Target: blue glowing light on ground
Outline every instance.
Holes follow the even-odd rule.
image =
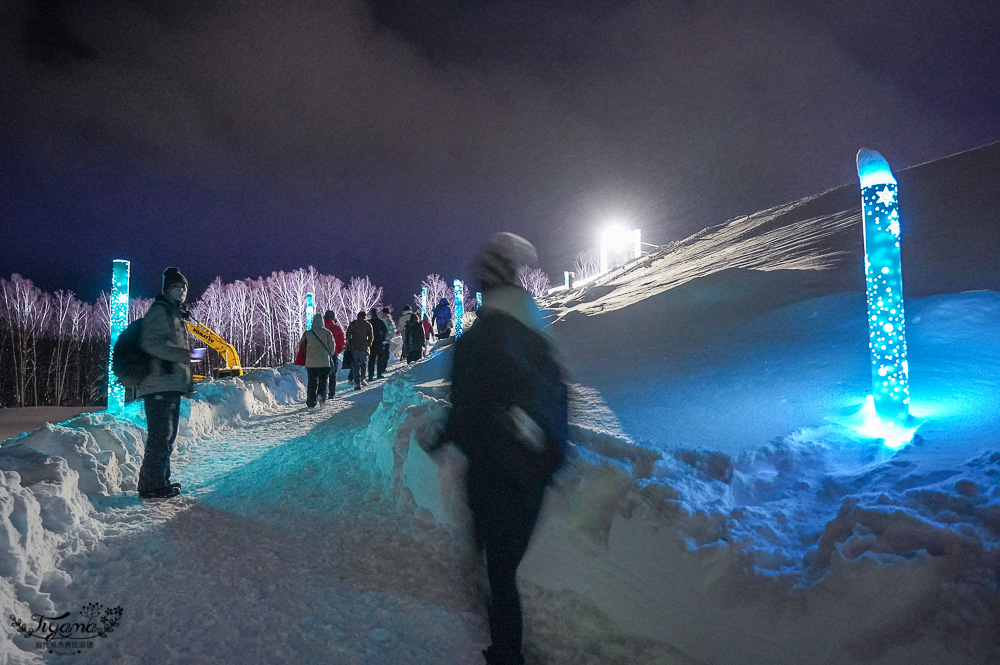
[[[860,150],[857,159],[859,178],[861,182],[870,349],[873,392],[874,417],[892,432],[908,430],[909,414],[908,363],[906,349],[902,278],[900,256],[900,224],[897,183],[886,160],[876,151]]]
[[[460,337],[464,331],[464,286],[460,280],[455,279],[453,284],[454,292],[454,306],[455,310],[454,314],[455,320],[455,330],[454,334],[456,339]]]
[[[113,348],[121,333],[128,324],[130,262],[126,260],[113,260],[113,267],[112,286],[110,300],[110,344],[108,366],[108,413],[121,414],[124,408],[125,396],[125,390],[112,370]]]

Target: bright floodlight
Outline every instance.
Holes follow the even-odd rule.
[[[455,330],[454,335],[457,340],[464,332],[464,286],[460,280],[456,279],[453,281],[455,309],[454,315],[455,317]]]
[[[129,294],[130,261],[126,260],[114,260],[110,306],[110,340],[108,370],[108,405],[107,409],[109,413],[120,414],[124,411],[125,388],[119,381],[112,369],[113,357],[113,348],[121,333],[128,324]]]
[[[873,392],[875,412],[880,421],[889,428],[905,429],[909,419],[908,366],[906,349],[900,250],[900,224],[897,183],[886,160],[877,151],[862,149],[856,158],[862,193],[870,351],[872,366]]]
[[[627,240],[625,231],[620,226],[613,226],[605,229],[602,233],[600,247],[600,269],[602,274],[607,272],[610,268],[609,254],[612,252],[617,252],[623,249]]]
[[[638,258],[641,254],[641,233],[638,228],[631,231],[625,231],[621,226],[613,226],[608,228],[602,233],[600,249],[600,263],[601,273],[607,272],[610,268],[610,253],[618,254],[630,249],[632,258]]]

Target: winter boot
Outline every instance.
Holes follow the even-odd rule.
[[[160,489],[149,491],[139,492],[139,497],[142,499],[153,499],[172,498],[181,494],[181,490],[179,486],[167,486]]]
[[[481,652],[486,660],[487,665],[524,665],[524,656],[518,653],[496,651],[492,646]]]

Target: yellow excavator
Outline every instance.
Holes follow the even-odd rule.
[[[244,372],[238,354],[233,346],[213,330],[198,321],[187,321],[186,325],[190,333],[220,354],[226,364],[226,368],[220,368],[216,373],[217,378],[222,378],[234,376],[242,376]],[[195,375],[195,381],[203,379],[203,375]]]

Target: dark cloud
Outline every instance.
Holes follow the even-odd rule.
[[[155,274],[166,263],[181,263],[199,286],[218,273],[228,280],[308,264],[337,275],[368,274],[399,301],[429,272],[461,276],[472,246],[493,231],[507,227],[537,242],[544,265],[555,276],[593,239],[597,225],[610,216],[630,217],[654,241],[674,240],[707,224],[852,180],[854,152],[863,145],[878,148],[900,167],[999,139],[995,49],[990,52],[993,3],[970,2],[956,8],[924,2],[835,2],[805,8],[790,2],[535,2],[442,0],[196,2],[192,1],[13,3],[4,11],[2,57],[13,65],[2,83],[5,144],[3,180],[10,223],[25,229],[24,248],[0,251],[0,265],[36,278],[80,280],[105,269],[111,251],[136,257],[136,272]]]

